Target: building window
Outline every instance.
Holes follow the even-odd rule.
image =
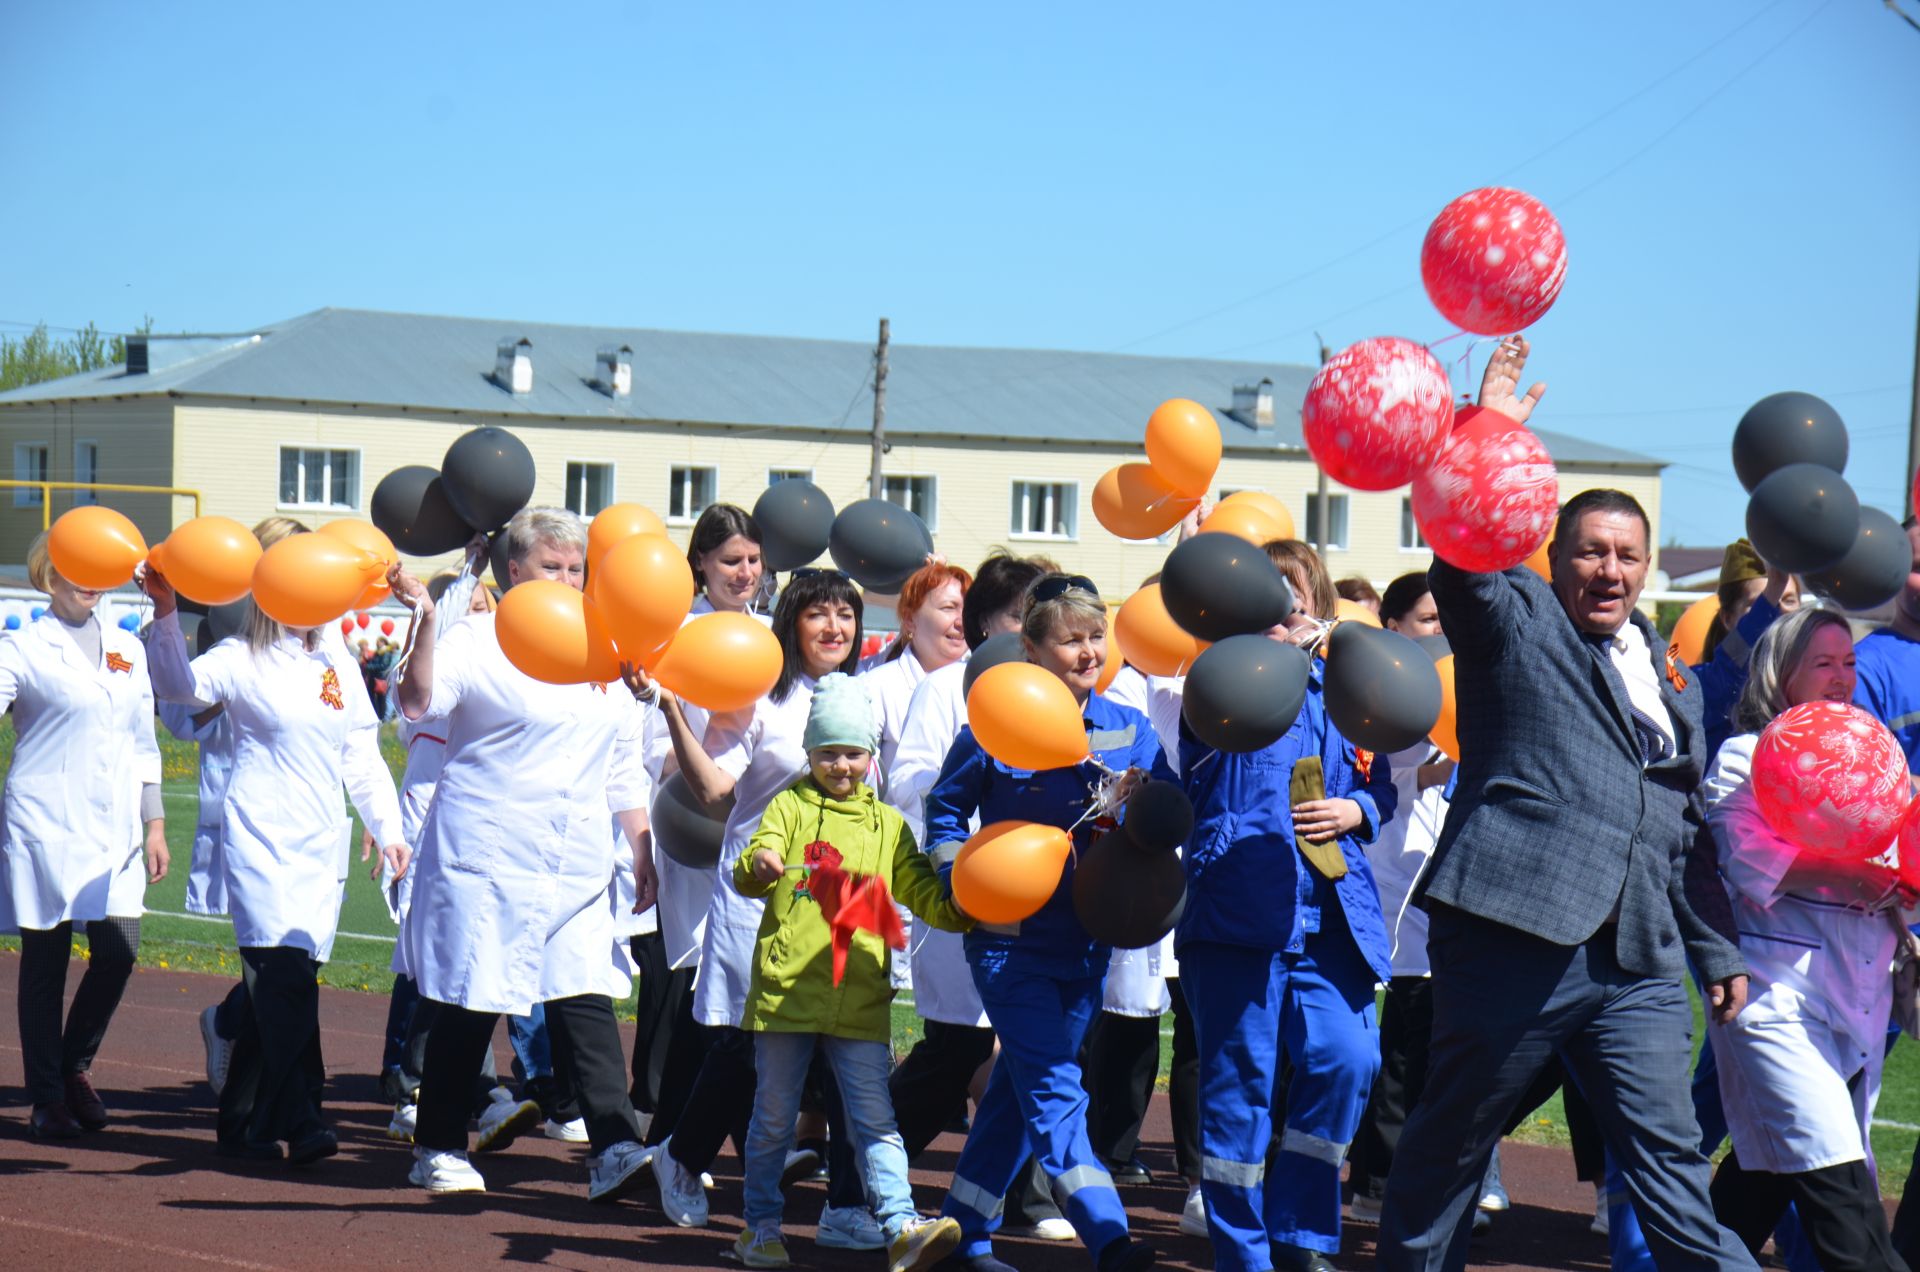
[[[1416,522],[1410,497],[1403,497],[1401,501],[1400,532],[1400,548],[1404,551],[1420,551],[1427,550],[1428,546]]]
[[[1076,535],[1077,511],[1077,485],[1073,483],[1016,481],[1012,489],[1010,534],[1019,538],[1075,539]]]
[[[360,454],[356,450],[282,447],[280,453],[279,506],[291,508],[333,509],[355,509],[358,503]]]
[[[803,480],[811,483],[813,479],[813,469],[783,468],[770,468],[768,472],[768,485],[771,486],[786,480]]]
[[[1349,497],[1345,494],[1329,494],[1328,499],[1330,516],[1327,523],[1326,546],[1329,550],[1344,550],[1348,548],[1349,510]],[[1311,492],[1306,495],[1305,542],[1317,546],[1321,543],[1320,531],[1321,525],[1318,493]]]
[[[883,479],[883,498],[913,512],[925,525],[930,532],[935,529],[935,478],[930,476],[885,475]]]
[[[594,516],[614,501],[614,464],[569,461],[566,470],[566,507],[571,511],[584,517]]]
[[[19,481],[48,481],[48,446],[43,443],[21,443],[14,446],[14,480]],[[16,488],[14,492],[14,506],[18,508],[37,508],[42,506],[42,491],[38,489]]]
[[[716,501],[717,474],[715,468],[673,466],[670,473],[669,520],[688,522],[695,520],[706,507]]]
[[[98,470],[98,444],[91,441],[76,441],[74,445],[73,482],[78,483],[95,483],[99,481]],[[77,490],[72,493],[75,506],[98,503],[98,493],[90,490]]]

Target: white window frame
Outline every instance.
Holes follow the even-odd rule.
[[[896,478],[906,482],[923,481],[928,482],[928,514],[921,517],[929,533],[937,533],[939,509],[939,481],[936,474],[912,472],[882,472],[882,498],[885,499],[885,483]],[[914,511],[909,505],[901,504],[910,511]]]
[[[774,475],[778,473],[787,474],[780,480],[801,479],[814,484],[815,470],[810,467],[804,468],[781,465],[770,465],[767,469],[766,484],[768,488],[778,484]]]
[[[1431,546],[1425,543],[1419,525],[1413,514],[1411,498],[1404,495],[1401,500],[1399,536],[1399,551],[1411,554],[1418,553],[1431,554]],[[1406,531],[1411,528],[1416,542],[1410,545],[1406,540]]]
[[[1078,505],[1080,486],[1078,481],[1053,478],[1013,478],[1010,484],[1010,500],[1009,537],[1017,540],[1055,542],[1078,542]],[[1059,487],[1065,490],[1064,502],[1067,512],[1067,534],[1059,535],[1013,528],[1013,510],[1020,505],[1020,486],[1039,487]],[[1027,524],[1028,518],[1023,516],[1019,519],[1022,526]]]
[[[76,483],[84,482],[99,483],[99,443],[96,439],[76,438],[73,444],[73,463],[72,480]],[[72,492],[74,506],[89,505],[99,503],[98,492],[77,489]],[[82,447],[91,447],[93,463],[91,472],[83,478],[80,468],[80,455]]]
[[[14,479],[20,481],[44,481],[50,479],[51,448],[50,443],[43,441],[27,441],[14,444]],[[13,506],[17,508],[38,508],[42,506],[42,491],[37,488],[14,488]],[[41,472],[37,477],[26,470],[25,460],[30,453],[37,450],[41,454]]]
[[[669,525],[693,525],[706,506],[718,501],[719,481],[717,465],[689,463],[685,464],[673,464],[669,466],[669,486],[666,503],[669,513],[666,520]],[[678,486],[675,473],[691,474],[702,471],[711,473],[713,481],[712,500],[690,514],[672,514],[673,496]],[[690,496],[687,503],[691,504],[694,500]],[[689,490],[689,496],[695,492]]]
[[[1335,506],[1335,500],[1346,509],[1344,535],[1339,541],[1329,535],[1326,545],[1328,551],[1351,551],[1351,529],[1352,509],[1350,496],[1346,492],[1328,491],[1329,509]],[[1318,495],[1317,490],[1308,490],[1302,507],[1306,510],[1302,520],[1302,541],[1318,549],[1319,539],[1313,528],[1313,512]]]
[[[563,460],[563,480],[568,468],[576,464],[586,466],[606,468],[608,474],[608,481],[606,506],[618,502],[618,475],[616,460],[576,458]],[[573,493],[570,481],[563,493],[562,507],[566,506]],[[589,519],[595,514],[582,511],[577,514]],[[583,510],[586,502],[583,489],[581,502]]]
[[[273,474],[276,490],[276,509],[282,511],[314,511],[357,512],[362,506],[364,470],[364,456],[361,448],[303,442],[281,442],[276,449],[276,464]],[[279,499],[280,463],[286,449],[293,449],[303,453],[301,476],[298,486],[302,492],[305,488],[305,465],[304,454],[308,452],[337,453],[351,455],[353,468],[350,484],[350,501],[344,504],[327,501],[316,503],[302,501],[288,502]],[[332,484],[330,471],[325,484],[330,490]]]

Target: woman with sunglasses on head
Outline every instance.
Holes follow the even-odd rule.
[[[1000,1272],[1007,1267],[992,1255],[992,1236],[1000,1227],[1003,1197],[1030,1149],[1065,1200],[1070,1220],[1101,1272],[1131,1272],[1154,1265],[1152,1249],[1132,1242],[1115,1184],[1088,1141],[1085,1093],[1077,1057],[1087,1028],[1099,1009],[1111,948],[1095,942],[1078,920],[1072,899],[1073,865],[1070,859],[1053,894],[1037,913],[1011,927],[979,926],[965,937],[965,951],[977,991],[1002,1047],[956,1168],[942,1214],[960,1221],[963,1236],[955,1258],[975,1272]],[[1090,761],[1039,773],[1017,771],[986,754],[969,727],[961,727],[926,806],[927,844],[940,869],[948,874],[977,814],[983,824],[1012,819],[1070,829],[1077,849],[1091,844],[1095,832],[1088,814],[1103,771],[1122,775],[1122,792],[1151,775],[1171,780],[1150,722],[1138,712],[1109,702],[1093,693],[1105,664],[1107,615],[1095,588],[1085,577],[1054,574],[1040,579],[1029,592],[1021,627],[1026,659],[1059,678],[1079,706],[1089,733]]]

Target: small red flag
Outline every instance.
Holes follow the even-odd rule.
[[[824,862],[814,867],[808,882],[808,890],[819,904],[831,931],[834,985],[839,986],[843,981],[846,958],[854,932],[861,930],[875,932],[893,949],[905,949],[905,932],[884,879],[876,875],[848,875],[835,862]]]

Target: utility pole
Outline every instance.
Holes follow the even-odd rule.
[[[1330,518],[1330,500],[1328,479],[1324,467],[1315,462],[1318,474],[1316,500],[1317,504],[1314,529],[1315,547],[1324,564],[1327,556]],[[1330,351],[1317,331],[1315,332],[1320,365],[1324,366],[1329,359]]]
[[[875,354],[873,423],[871,434],[871,454],[869,488],[869,497],[875,499],[884,498],[883,456],[885,452],[884,427],[890,329],[889,319],[882,317],[879,321],[878,342]]]
[[[1920,472],[1920,316],[1916,316],[1915,347],[1910,414],[1910,428],[1906,467],[1905,512],[1910,516],[1916,512],[1914,501],[1914,485],[1916,474]]]

